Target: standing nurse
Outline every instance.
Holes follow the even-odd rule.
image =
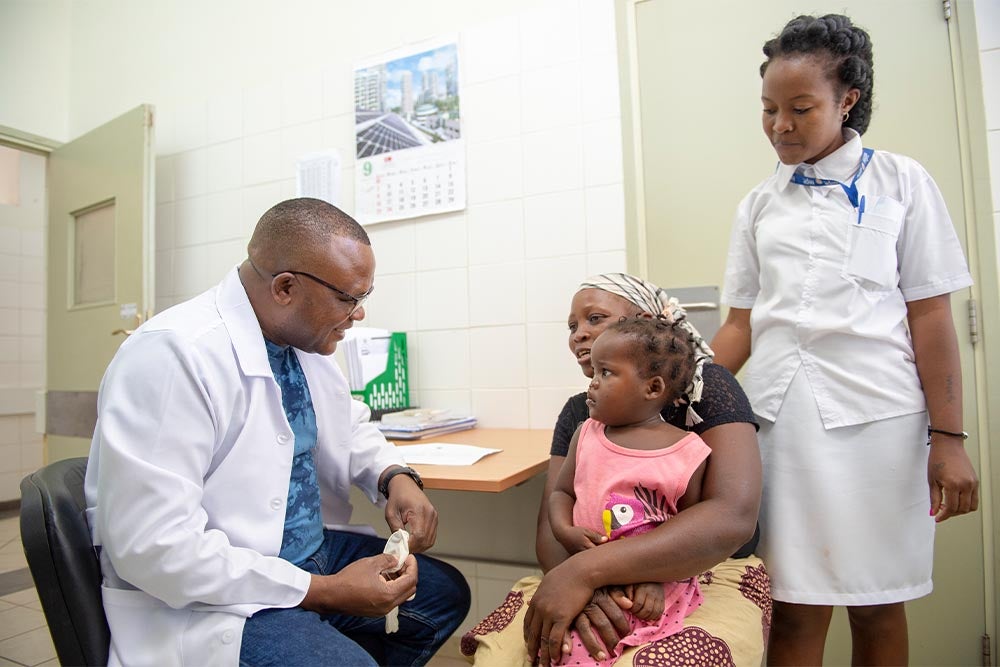
[[[793,18],[763,49],[762,79],[763,129],[781,161],[775,172],[749,193],[739,205],[731,236],[723,300],[732,308],[713,342],[717,362],[736,372],[750,358],[744,385],[761,423],[760,438],[764,468],[760,553],[771,575],[774,615],[768,650],[769,665],[820,664],[833,606],[847,606],[851,626],[854,664],[905,664],[909,656],[904,602],[930,593],[935,523],[978,508],[978,480],[964,448],[961,373],[949,295],[973,282],[942,197],[932,177],[911,158],[865,147],[861,139],[872,113],[873,79],[872,47],[868,34],[843,15]]]

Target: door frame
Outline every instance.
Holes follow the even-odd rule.
[[[985,620],[992,639],[992,655],[996,656],[1000,611],[1000,566],[995,559],[1000,540],[1000,494],[994,492],[1000,487],[1000,462],[993,464],[991,434],[1000,435],[1000,302],[995,298],[982,296],[1000,294],[1000,279],[998,275],[998,231],[994,222],[980,58],[973,0],[951,0],[951,14],[948,25],[961,142],[959,148],[962,163],[966,232],[969,268],[975,282],[970,291],[978,309],[978,342],[973,345],[974,378],[964,380],[976,388],[978,423],[965,426],[978,431],[981,476],[980,507],[984,553],[985,597]],[[614,0],[618,49],[625,204],[626,263],[629,271],[641,276],[648,275],[644,174],[636,25],[637,6],[651,0]]]
[[[63,143],[26,132],[21,131],[7,126],[0,125],[0,144],[9,147],[46,156],[54,149],[62,145]]]
[[[57,141],[19,130],[8,126],[0,125],[0,145],[29,153],[40,155],[47,160],[51,151],[61,146],[62,142]],[[34,390],[35,395],[33,408],[29,414],[33,415],[36,431],[44,435],[45,413],[45,394],[46,388],[44,384],[40,387]],[[48,224],[47,215],[48,178],[46,173],[45,181],[46,199],[45,223]],[[43,462],[46,455],[45,445],[43,440]],[[47,247],[45,248],[46,266],[48,266]],[[46,285],[49,278],[46,270]],[[48,306],[46,303],[46,319]]]
[[[1000,567],[996,560],[996,549],[1000,541],[1000,494],[995,493],[1000,486],[1000,462],[994,463],[991,450],[998,445],[990,440],[990,434],[1000,434],[1000,301],[994,297],[1000,292],[998,273],[998,231],[993,218],[994,205],[990,185],[990,172],[980,56],[973,0],[952,0],[953,8],[949,26],[959,131],[961,139],[959,148],[962,161],[968,259],[974,283],[970,290],[978,310],[979,342],[974,345],[975,382],[977,397],[981,482],[980,512],[983,528],[986,598],[986,621],[992,635],[991,652],[995,661],[997,641],[1000,634],[1000,592],[998,586]]]

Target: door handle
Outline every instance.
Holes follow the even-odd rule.
[[[112,336],[117,335],[122,335],[129,336],[136,330],[134,329],[117,328],[119,329],[114,329],[111,333]],[[142,313],[135,314],[136,326],[141,325],[145,319]]]
[[[694,303],[683,303],[679,304],[681,308],[690,311],[697,311],[714,310],[718,309],[718,304],[713,302],[698,302]]]

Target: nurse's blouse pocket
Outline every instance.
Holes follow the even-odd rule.
[[[867,289],[880,291],[895,288],[897,280],[897,264],[896,244],[901,227],[905,210],[901,203],[889,197],[881,196],[866,201],[865,209],[859,220],[855,217],[850,226],[844,270],[845,276]]]

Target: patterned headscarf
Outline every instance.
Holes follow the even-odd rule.
[[[670,322],[676,322],[679,328],[687,332],[695,351],[695,368],[693,378],[685,392],[688,403],[686,423],[689,427],[702,421],[695,411],[692,405],[701,400],[704,385],[703,370],[705,363],[714,359],[714,353],[702,336],[687,318],[686,312],[680,305],[677,299],[668,296],[665,290],[645,280],[623,273],[608,273],[590,277],[580,284],[578,291],[585,289],[599,289],[623,297],[646,312],[655,315],[661,314]]]

